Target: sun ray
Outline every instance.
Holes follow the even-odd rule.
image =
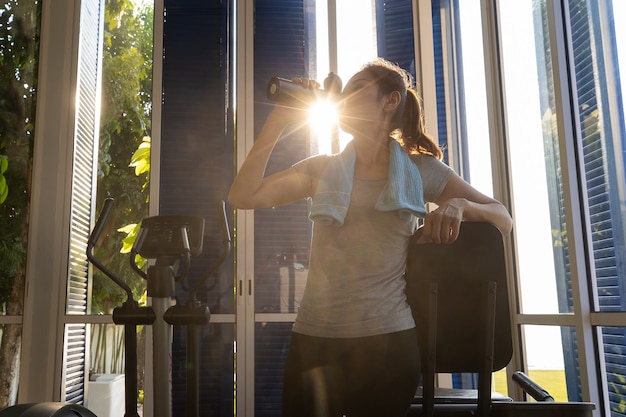
[[[309,125],[311,126],[313,136],[317,137],[318,153],[321,154],[328,154],[336,152],[332,145],[333,137],[335,134],[338,123],[338,118],[336,105],[326,100],[320,100],[313,104],[309,110]]]

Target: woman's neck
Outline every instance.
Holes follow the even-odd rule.
[[[382,179],[387,177],[389,162],[389,138],[380,139],[376,140],[359,138],[355,138],[356,161],[355,164],[355,176],[362,179]]]

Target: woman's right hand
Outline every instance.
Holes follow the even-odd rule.
[[[279,103],[276,103],[266,122],[267,123],[297,124],[296,128],[303,127],[308,121],[309,113],[308,109],[304,109]],[[307,78],[297,77],[290,80],[306,89],[316,90],[322,86],[317,81]]]

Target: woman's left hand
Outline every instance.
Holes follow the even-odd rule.
[[[424,220],[424,223],[421,229],[421,235],[416,242],[419,244],[432,243],[440,243],[449,244],[453,242],[457,239],[459,233],[460,225],[463,220],[463,214],[467,201],[465,198],[453,198],[444,202],[435,210],[427,214]]]

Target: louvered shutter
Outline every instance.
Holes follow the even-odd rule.
[[[80,31],[78,59],[77,98],[72,174],[69,261],[66,311],[67,315],[83,315],[88,313],[89,296],[88,263],[86,256],[87,240],[90,232],[95,186],[95,169],[97,160],[99,103],[102,39],[102,21],[104,1],[82,1],[80,12]],[[83,403],[85,396],[85,385],[88,375],[87,324],[65,324],[63,370],[64,401],[75,403]]]
[[[159,203],[159,215],[179,214],[199,216],[206,220],[202,254],[192,258],[188,279],[176,285],[176,301],[181,306],[188,301],[192,285],[207,272],[221,254],[217,216],[214,204],[219,200],[225,200],[234,175],[234,132],[232,119],[231,50],[231,0],[165,0],[164,5],[166,14],[163,25],[163,69]],[[233,388],[234,358],[233,346],[235,325],[227,323],[212,323],[199,328],[200,375],[199,394],[200,416],[232,415],[235,406]],[[211,314],[234,314],[233,277],[233,260],[231,256],[197,293],[198,301],[208,304]],[[185,326],[174,326],[172,348],[172,400],[173,416],[186,415],[187,337]],[[229,214],[229,223],[233,226],[233,219]]]
[[[617,170],[614,160],[621,155],[613,149],[614,139],[609,128],[611,124],[610,104],[606,93],[608,86],[606,78],[612,76],[606,67],[617,67],[616,62],[605,62],[603,43],[609,42],[609,48],[613,46],[611,37],[602,36],[601,30],[610,30],[600,26],[599,5],[582,0],[569,2],[575,75],[580,118],[579,123],[582,136],[582,164],[589,208],[589,226],[591,234],[595,275],[600,311],[626,311],[626,288],[623,278],[626,274],[626,255],[623,228],[624,214],[620,211],[623,205],[618,192],[624,173]],[[619,410],[626,400],[625,368],[626,360],[626,337],[624,328],[604,327],[602,332],[603,338],[607,379],[610,383],[609,398],[612,410]]]
[[[385,58],[390,61],[409,71],[415,77],[414,41],[413,18],[413,11],[412,0],[376,0],[376,7],[377,41],[378,55]]]
[[[315,68],[312,56],[315,52],[312,42],[315,38],[310,10],[314,10],[313,1],[303,0],[256,0],[255,4],[254,51],[255,136],[259,133],[271,108],[265,94],[266,84],[273,75],[287,78],[304,76],[315,78],[316,74],[310,73],[308,68]],[[291,290],[295,288],[294,260],[307,266],[311,234],[307,203],[301,201],[290,205],[271,209],[255,210],[255,255],[255,312],[296,312],[294,300],[289,295],[286,304],[288,311],[281,307],[280,291],[281,277]],[[280,415],[283,368],[290,337],[291,323],[272,323],[267,325],[255,324],[255,417]],[[287,168],[308,155],[308,137],[303,129],[278,142],[268,164],[268,174]]]
[[[581,157],[582,177],[586,183],[587,201],[589,205],[589,227],[592,232],[591,239],[599,306],[602,311],[623,311],[626,306],[625,288],[620,276],[624,277],[624,250],[623,233],[612,233],[615,228],[622,229],[622,215],[619,210],[619,198],[617,194],[619,175],[609,155],[614,155],[611,145],[610,133],[602,126],[610,126],[609,104],[605,92],[607,88],[601,42],[599,19],[597,6],[583,0],[569,2],[569,12],[572,39],[573,71],[576,82],[576,93],[579,109],[582,152]],[[610,400],[617,408],[626,398],[619,392],[626,392],[623,382],[626,359],[626,340],[623,329],[604,327],[603,331],[607,376],[611,384]],[[549,184],[552,228],[559,235],[566,236],[564,205],[558,144],[545,142],[545,149]],[[581,401],[580,377],[575,329],[564,326],[561,330],[569,401]],[[555,264],[564,266],[556,270],[559,310],[563,313],[573,312],[573,305],[569,254],[567,244],[554,246]],[[544,43],[542,50],[547,54],[550,50],[545,4],[534,9],[538,30],[543,32]],[[545,78],[549,89],[553,90],[550,67],[538,68]],[[542,103],[543,108],[555,108],[555,102]],[[549,58],[539,57],[538,62],[550,63]]]

